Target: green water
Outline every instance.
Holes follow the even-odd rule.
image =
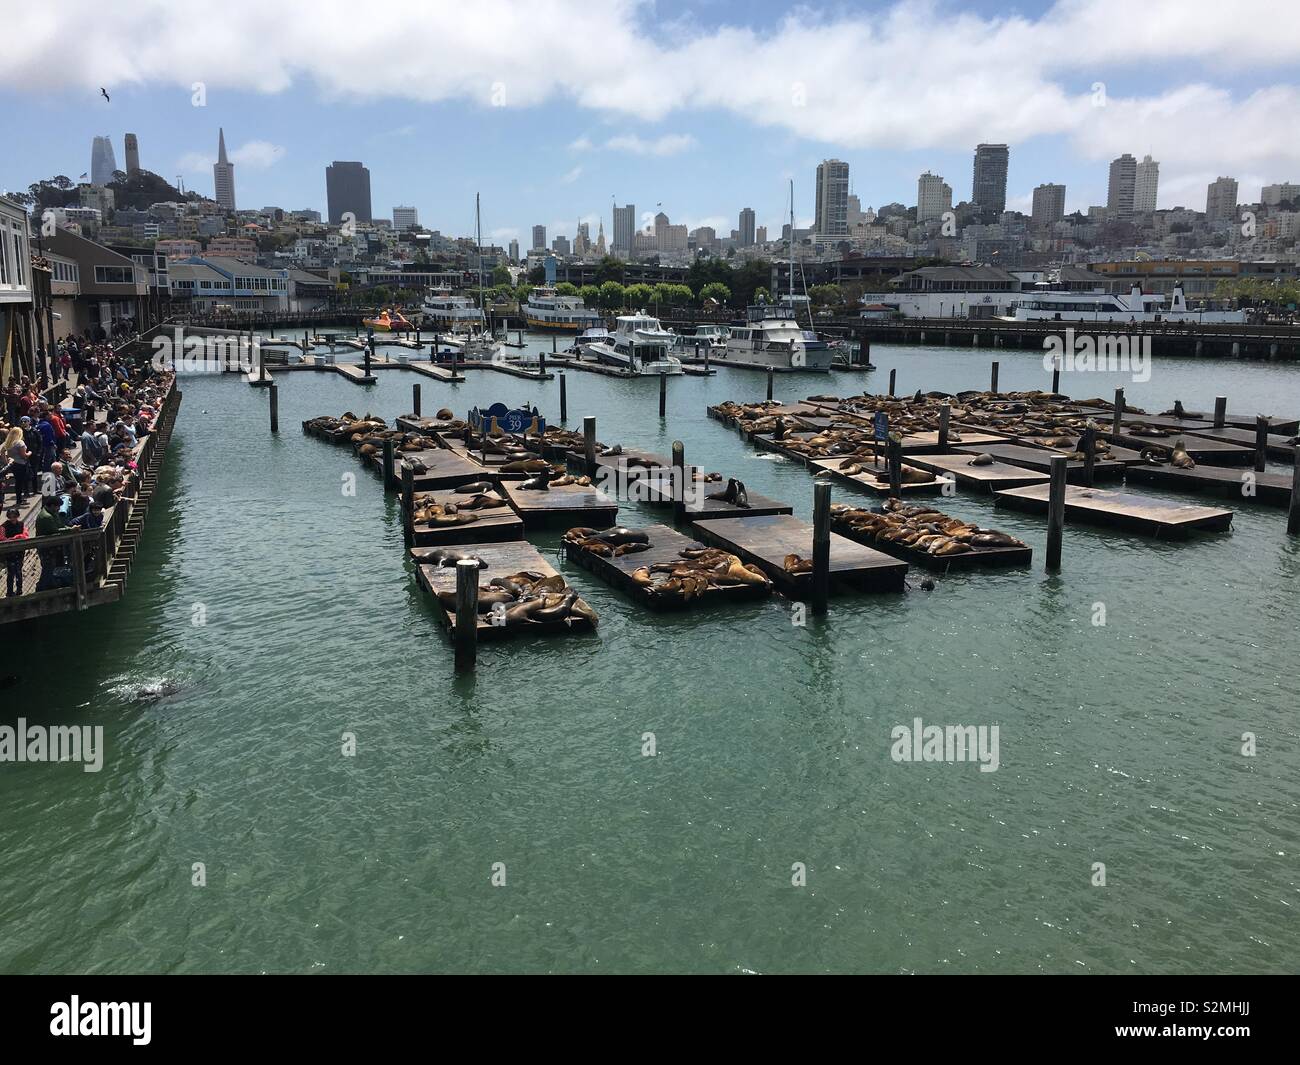
[[[1067,528],[1063,573],[1043,574],[1044,522],[962,491],[945,509],[1025,538],[1036,551],[1033,568],[941,577],[934,592],[836,597],[827,620],[796,628],[784,599],[676,616],[653,616],[571,564],[554,562],[602,616],[596,636],[483,647],[474,677],[454,678],[449,645],[404,562],[396,501],[367,473],[345,497],[341,479],[360,470],[351,454],[300,434],[300,420],[322,413],[407,413],[413,375],[389,369],[367,390],[334,375],[299,373],[280,379],[281,435],[268,434],[267,395],[236,378],[191,378],[124,602],[0,633],[5,721],[103,725],[108,753],[98,775],[71,764],[0,764],[0,970],[52,972],[499,972],[1284,972],[1296,967],[1300,783],[1293,631],[1300,553],[1277,509],[1238,505],[1233,530],[1174,545],[1084,526]],[[673,379],[667,420],[657,418],[657,382],[569,374],[571,422],[594,413],[602,440],[662,451],[681,438],[688,458],[811,513],[811,480],[803,467],[759,455],[703,411],[719,400],[762,397],[763,376],[727,369],[714,377]],[[1062,381],[1072,395],[1110,395],[1118,382],[1138,404],[1204,406],[1226,393],[1232,410],[1296,413],[1300,371],[1283,365],[1161,361],[1145,386],[1095,374]],[[889,730],[918,716],[928,723],[999,725],[1001,766],[893,763]],[[900,391],[986,386],[989,352],[877,346],[874,389],[898,366]],[[481,372],[455,387],[421,378],[425,409],[530,400],[556,418],[558,388]],[[1003,389],[1044,385],[1037,355],[1000,350]],[[778,378],[777,395],[791,399],[868,379]],[[628,504],[623,523],[662,520],[662,512]],[[179,690],[150,701],[139,690],[164,680]],[[1240,754],[1245,731],[1258,735],[1258,756]],[[1106,863],[1107,887],[1091,886],[1093,862]],[[341,756],[342,733],[356,734],[357,756]],[[807,887],[791,886],[794,862],[806,863]],[[192,863],[206,863],[207,886],[192,886]],[[557,534],[530,538],[554,559]],[[655,733],[658,756],[642,757],[644,732]],[[506,886],[490,883],[496,862],[506,863]],[[1106,604],[1107,625],[1091,624],[1095,603]]]

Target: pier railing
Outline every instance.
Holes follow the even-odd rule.
[[[70,569],[71,583],[0,598],[0,625],[33,617],[81,609],[120,599],[155,484],[162,453],[168,443],[182,395],[173,382],[151,431],[139,445],[136,455],[138,480],[136,496],[120,500],[105,512],[103,525],[97,529],[72,529],[49,535],[0,542],[0,571],[7,571],[10,560],[17,556],[24,575],[24,588],[36,578],[37,573],[64,567]]]

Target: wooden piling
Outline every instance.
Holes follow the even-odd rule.
[[[270,429],[273,434],[278,433],[278,386],[274,383],[269,385],[269,395]]]
[[[896,377],[896,368],[892,368],[890,371],[888,395],[892,397],[895,395]]]
[[[417,418],[421,417],[421,385],[418,383],[413,383],[412,388],[412,407],[414,416]]]
[[[1051,457],[1050,471],[1047,544],[1046,549],[1046,569],[1050,572],[1058,571],[1061,567],[1061,563],[1065,506],[1067,459],[1063,454]]]
[[[1264,472],[1266,465],[1266,461],[1268,441],[1269,422],[1267,418],[1261,415],[1257,415],[1256,422],[1256,433],[1254,469],[1258,472]]]
[[[583,421],[585,474],[591,476],[595,471],[596,420],[594,416],[584,416]]]
[[[385,438],[383,442],[382,463],[382,476],[385,489],[391,484],[394,476],[394,446],[391,438]]]
[[[770,365],[767,370],[767,378],[766,399],[770,402],[773,398],[773,393],[774,371]]]
[[[938,432],[938,446],[941,451],[946,450],[948,446],[949,426],[951,409],[951,405],[946,403],[940,406],[940,418]]]
[[[545,352],[539,352],[539,376],[544,378],[546,371]]]
[[[1218,429],[1223,428],[1226,420],[1226,412],[1227,398],[1222,396],[1215,399],[1213,428]]]
[[[1122,417],[1125,407],[1124,388],[1117,388],[1115,392],[1114,407],[1112,423],[1112,435],[1117,435],[1121,432],[1122,422]]]
[[[999,364],[998,360],[991,363],[991,376],[990,391],[996,395],[998,392]]]
[[[890,439],[887,446],[888,454],[888,464],[891,494],[896,498],[901,496],[901,470],[902,450],[901,443],[896,440]]]
[[[557,339],[556,335],[552,332],[552,353],[554,354],[558,352],[557,343]]]
[[[1060,387],[1061,361],[1059,356],[1053,360],[1052,382],[1052,386],[1051,390],[1053,394],[1059,394]]]
[[[667,374],[659,374],[659,417],[663,419],[666,415],[666,388]]]
[[[1096,455],[1095,445],[1096,439],[1096,431],[1090,424],[1084,430],[1079,442],[1080,446],[1084,453],[1083,480],[1084,485],[1088,487],[1094,487],[1094,475]]]
[[[682,441],[676,439],[672,445],[673,508],[675,521],[679,523],[684,520],[686,513],[686,469],[684,461],[684,446]]]
[[[814,614],[821,615],[827,612],[830,564],[830,513],[831,485],[826,481],[814,483],[813,531],[812,556],[813,567],[812,580],[812,605]]]
[[[1300,460],[1293,465],[1293,474],[1288,516],[1287,532],[1291,535],[1300,534]]]
[[[408,548],[412,545],[414,538],[413,528],[414,524],[414,470],[410,463],[403,461],[401,472],[402,493],[401,501],[404,541]]]
[[[455,647],[454,662],[455,670],[459,672],[472,670],[475,666],[478,622],[479,566],[477,561],[470,559],[461,559],[456,564],[456,613],[454,639]]]
[[[561,371],[559,375],[560,418],[562,424],[567,421],[567,380],[565,372]]]

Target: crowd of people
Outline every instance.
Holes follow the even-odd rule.
[[[62,545],[42,550],[39,540],[67,530],[101,528],[111,507],[136,495],[139,486],[138,447],[152,431],[175,374],[156,370],[147,359],[137,362],[114,353],[110,345],[75,337],[62,341],[50,361],[70,384],[69,370],[77,376],[66,407],[48,400],[51,382],[44,374],[38,380],[11,378],[3,392],[4,408],[0,449],[0,503],[7,503],[0,529],[0,543],[33,538],[41,567],[35,591],[71,585],[73,578],[68,551]],[[6,595],[24,595],[24,550],[5,553]],[[34,518],[23,516],[30,497],[40,497]],[[94,557],[87,552],[87,566],[94,565]]]

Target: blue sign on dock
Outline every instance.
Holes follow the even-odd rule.
[[[531,431],[535,420],[537,424],[536,432],[545,432],[546,422],[535,408],[526,408],[512,409],[501,403],[496,403],[485,409],[475,408],[469,412],[468,420],[472,430],[476,432],[485,431],[491,426],[492,419],[496,419],[498,428],[507,433],[514,434]]]
[[[874,434],[874,439],[878,441],[887,441],[888,437],[888,420],[886,412],[880,411],[875,413],[873,422]]]

